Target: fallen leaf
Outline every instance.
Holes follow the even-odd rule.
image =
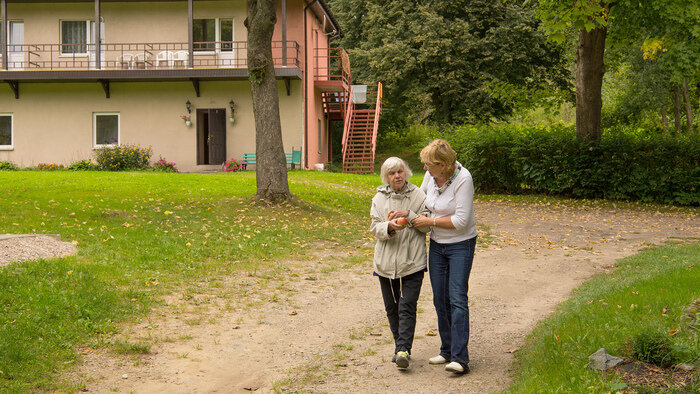
[[[669,336],[673,336],[677,334],[680,330],[677,328],[672,330],[668,332]]]
[[[434,336],[438,335],[432,330],[429,330],[427,334],[425,335],[430,336]]]
[[[512,349],[510,349],[505,352],[511,354],[516,352],[517,351],[519,350],[516,348]]]
[[[297,313],[296,311],[292,311],[291,313],[290,311],[290,315],[294,316],[298,314]]]

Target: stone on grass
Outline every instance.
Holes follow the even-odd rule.
[[[618,365],[624,361],[622,358],[609,355],[603,347],[589,357],[589,368],[593,370],[607,370],[613,368]]]

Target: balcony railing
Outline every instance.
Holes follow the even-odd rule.
[[[149,70],[247,68],[247,41],[221,41],[219,42],[193,42],[193,57],[189,58],[188,43],[105,43],[100,46],[100,59],[98,68],[95,44],[28,44],[7,46],[7,70],[0,71],[27,71],[106,70]],[[293,67],[300,68],[300,48],[297,42],[287,40],[285,49],[282,41],[272,41],[273,62],[275,67]]]
[[[315,80],[320,81],[341,81],[349,85],[352,79],[349,58],[347,52],[342,48],[316,48],[314,53],[315,69],[316,71]]]

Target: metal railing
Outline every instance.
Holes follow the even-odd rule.
[[[342,48],[316,48],[314,51],[314,64],[316,72],[315,79],[318,81],[341,81],[349,85],[352,79],[349,58],[347,52]]]
[[[217,42],[193,42],[193,57],[189,57],[188,42],[166,43],[106,43],[100,45],[100,61],[98,65],[95,44],[28,44],[7,46],[8,64],[7,71],[46,70],[100,70],[193,69],[247,68],[247,41],[221,41]],[[296,41],[287,41],[284,49],[282,41],[272,41],[273,62],[275,67],[300,67],[300,47]],[[284,57],[286,51],[286,64],[283,64]]]

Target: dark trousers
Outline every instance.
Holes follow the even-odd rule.
[[[393,279],[386,278],[379,276],[381,289],[386,312],[395,344],[395,353],[399,351],[408,351],[410,355],[413,342],[416,322],[417,302],[419,297],[424,275],[424,271],[417,272],[401,278]]]
[[[439,333],[441,338],[440,354],[448,360],[455,361],[465,366],[469,363],[468,346],[469,332],[468,283],[475,251],[476,237],[464,241],[448,244],[442,244],[431,240],[429,250],[429,273],[433,294],[433,300],[437,315]]]

